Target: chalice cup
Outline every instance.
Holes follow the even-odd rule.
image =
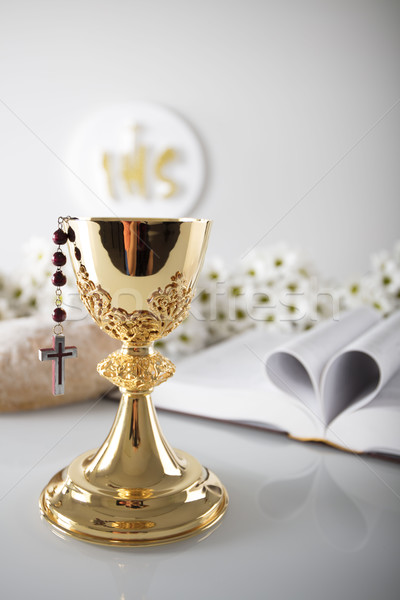
[[[141,546],[169,543],[197,534],[215,525],[225,512],[228,502],[226,490],[217,477],[186,452],[172,449],[161,431],[151,398],[151,391],[172,376],[175,370],[173,363],[154,349],[154,342],[167,335],[184,320],[188,313],[197,277],[203,261],[211,225],[210,221],[198,219],[162,219],[74,218],[67,223],[75,232],[75,240],[68,242],[79,292],[83,303],[98,326],[109,335],[121,341],[123,347],[98,363],[98,372],[120,388],[121,398],[118,410],[109,434],[101,447],[82,454],[52,478],[41,494],[40,505],[42,514],[55,528],[82,540],[101,544],[121,546]]]

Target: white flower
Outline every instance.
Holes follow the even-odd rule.
[[[248,302],[248,308],[247,308],[249,316],[255,326],[261,327],[272,322],[276,323],[278,296],[277,290],[271,287],[265,286],[258,286],[254,288],[247,298]]]
[[[290,273],[303,275],[307,277],[311,275],[314,270],[305,258],[302,252],[290,247],[285,243],[280,243],[268,248],[264,249],[263,257],[265,261],[265,267],[267,282],[270,278],[272,281],[287,275]]]
[[[197,288],[200,289],[208,288],[216,286],[218,282],[225,282],[227,277],[227,270],[223,260],[219,257],[214,257],[216,258],[206,260],[198,279]]]
[[[207,330],[203,322],[196,319],[190,315],[170,334],[166,338],[161,340],[154,345],[160,349],[166,348],[166,353],[174,357],[176,357],[189,354],[199,350],[206,345],[207,335]]]
[[[381,252],[375,253],[371,256],[371,266],[373,271],[378,271],[380,270],[384,272],[386,263],[390,260],[390,255],[388,251],[386,250],[382,250]]]
[[[237,277],[244,281],[248,281],[252,285],[260,282],[264,282],[266,278],[266,262],[264,256],[260,252],[252,251],[242,259],[239,262],[237,266],[236,273]]]
[[[362,277],[358,280],[353,281],[339,291],[340,299],[342,307],[347,309],[362,306],[370,306],[377,310],[383,315],[388,315],[395,310],[400,307],[400,267],[396,267],[394,261],[386,254],[383,262],[383,254],[381,253],[380,258],[374,261],[375,269]]]
[[[34,237],[22,246],[22,256],[19,274],[24,274],[26,279],[30,280],[32,286],[38,287],[50,278],[55,268],[53,266],[51,262],[52,255],[55,250],[55,246],[49,241],[40,238]]]
[[[397,266],[400,267],[400,240],[399,240],[394,244],[393,253],[393,257],[396,262]]]
[[[4,320],[12,318],[14,318],[17,316],[15,312],[10,305],[6,297],[0,297],[0,320]]]

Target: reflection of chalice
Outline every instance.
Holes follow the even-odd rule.
[[[228,501],[226,491],[216,476],[188,454],[171,448],[161,432],[150,396],[151,390],[174,374],[174,365],[153,348],[153,342],[168,334],[187,316],[195,282],[204,257],[211,222],[205,220],[115,219],[70,219],[69,224],[76,234],[75,243],[69,242],[78,287],[82,301],[99,327],[111,336],[122,341],[122,347],[98,364],[99,373],[120,387],[122,395],[117,415],[108,437],[99,449],[87,452],[74,460],[69,467],[56,474],[42,492],[40,506],[42,513],[53,526],[82,540],[111,545],[148,545],[166,543],[193,535],[215,524],[225,512]]]

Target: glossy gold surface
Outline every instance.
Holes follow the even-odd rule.
[[[226,510],[228,499],[225,488],[214,474],[185,452],[172,449],[162,434],[151,399],[150,392],[174,373],[174,364],[152,348],[153,341],[167,334],[183,320],[187,314],[197,276],[203,260],[211,222],[203,220],[72,219],[69,223],[76,235],[75,243],[69,243],[79,290],[84,304],[102,330],[123,342],[121,350],[113,353],[98,365],[99,373],[118,385],[122,393],[120,405],[109,435],[100,449],[87,452],[74,460],[70,466],[56,474],[43,491],[40,500],[41,513],[58,530],[84,540],[101,544],[137,546],[162,544],[188,537],[210,528],[218,522]]]

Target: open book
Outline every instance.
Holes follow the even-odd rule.
[[[372,309],[364,308],[342,315],[338,321],[324,322],[308,332],[293,336],[275,335],[253,330],[191,356],[179,363],[176,377],[154,393],[156,405],[160,408],[217,419],[243,423],[284,432],[297,439],[322,441],[356,452],[376,452],[400,456],[400,311],[383,320]]]

